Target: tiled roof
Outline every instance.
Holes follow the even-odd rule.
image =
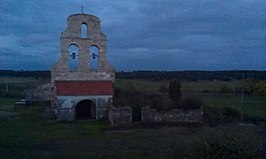
[[[110,81],[55,81],[56,90],[56,94],[60,96],[75,95],[112,95],[113,93],[112,82]]]

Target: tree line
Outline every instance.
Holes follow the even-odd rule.
[[[0,70],[0,77],[8,76],[9,77],[25,77],[42,78],[50,78],[51,76],[51,74],[49,70],[36,70],[32,71],[26,70]]]
[[[192,81],[203,80],[214,80],[229,81],[233,79],[242,79],[242,74],[244,73],[245,74],[245,78],[253,78],[261,80],[265,80],[266,78],[266,71],[237,70],[233,70],[231,71],[137,71],[127,72],[119,71],[121,72],[116,72],[116,78],[119,79],[134,79],[155,80],[153,81],[171,80],[176,79]],[[24,70],[0,70],[0,77],[6,76],[13,77],[24,77],[45,78],[50,78],[51,74],[49,70],[37,70],[32,71]]]
[[[177,79],[184,80],[192,81],[203,80],[209,80],[213,81],[214,80],[229,81],[233,79],[237,79],[238,80],[243,78],[243,72],[246,79],[247,78],[253,78],[261,80],[265,80],[266,78],[266,71],[256,71],[238,70],[234,70],[232,71],[143,71],[123,72],[117,72],[116,74],[116,78],[121,79],[137,79],[152,80],[156,81],[169,80]]]

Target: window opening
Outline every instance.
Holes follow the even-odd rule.
[[[81,26],[81,38],[88,38],[88,33],[87,24],[83,23]]]
[[[70,45],[68,49],[69,55],[68,60],[69,58],[68,63],[68,65],[70,70],[74,70],[78,69],[79,63],[79,56],[78,58],[79,54],[79,49],[77,45],[73,44],[71,45]]]
[[[91,46],[89,50],[90,56],[90,61],[89,68],[92,69],[98,69],[98,62],[99,58],[98,54],[99,50],[98,47],[94,46]]]

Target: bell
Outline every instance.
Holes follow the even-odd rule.
[[[76,57],[75,53],[72,53],[71,57],[73,58],[71,59],[75,59]]]
[[[96,55],[97,56],[94,52],[92,55],[93,60],[94,59],[96,59]]]

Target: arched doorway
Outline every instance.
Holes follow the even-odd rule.
[[[76,119],[96,119],[96,106],[92,101],[88,100],[83,100],[78,103],[77,104],[75,110],[76,115]]]

